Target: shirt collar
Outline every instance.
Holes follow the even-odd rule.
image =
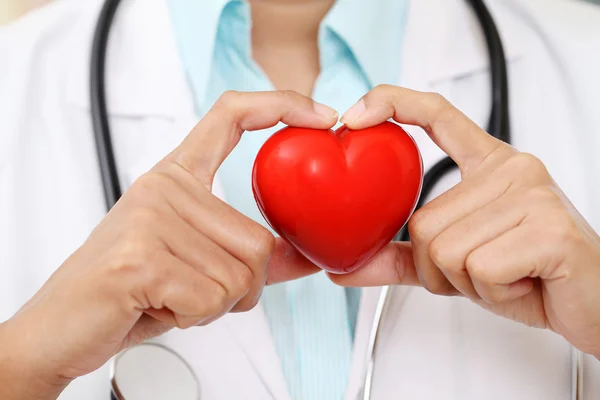
[[[397,84],[400,70],[403,39],[409,0],[379,0],[375,1],[359,0],[338,0],[324,20],[324,25],[330,28],[346,42],[372,85],[387,84]]]
[[[347,44],[372,85],[387,83],[397,83],[401,60],[401,48],[408,0],[377,0],[377,5],[365,0],[337,0],[323,22],[322,26],[331,29]],[[174,29],[184,66],[194,72],[185,71],[197,95],[206,92],[218,29],[224,8],[230,3],[243,0],[168,0]],[[193,43],[194,49],[189,48]]]
[[[196,94],[206,92],[210,75],[218,28],[223,10],[229,3],[241,0],[168,0],[173,28],[179,49],[179,53],[182,58],[182,64],[186,69],[186,74]]]

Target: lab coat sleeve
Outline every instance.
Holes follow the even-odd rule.
[[[579,112],[578,116],[582,132],[572,132],[567,134],[579,136],[582,144],[581,148],[582,154],[586,161],[587,179],[590,195],[589,212],[586,216],[596,231],[600,233],[600,6],[574,1],[573,7],[578,7],[577,17],[570,18],[569,14],[557,15],[557,22],[561,20],[570,22],[562,29],[570,29],[571,35],[563,35],[564,39],[560,44],[562,61],[568,66],[567,83],[571,85],[572,97]]]
[[[573,99],[577,99],[575,105],[578,109],[582,132],[572,132],[571,135],[576,135],[581,138],[582,145],[581,150],[586,161],[587,175],[587,180],[591,197],[589,212],[586,216],[596,231],[600,233],[600,6],[577,2],[573,2],[585,11],[578,13],[578,19],[572,19],[568,27],[572,30],[571,40],[562,43],[562,56],[569,70],[567,83],[571,85]]]

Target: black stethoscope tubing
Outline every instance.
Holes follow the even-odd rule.
[[[109,211],[122,195],[121,189],[111,136],[111,132],[106,99],[106,56],[111,28],[120,0],[106,0],[99,16],[93,39],[90,67],[90,82],[91,116],[99,166],[104,192],[106,206]]]
[[[90,69],[91,116],[96,146],[99,167],[103,186],[106,206],[109,211],[122,195],[112,142],[106,97],[106,56],[110,32],[120,0],[105,0],[98,21],[93,41]],[[467,0],[475,13],[485,36],[490,62],[491,88],[492,104],[487,130],[491,135],[507,143],[511,142],[509,110],[509,94],[507,64],[503,46],[499,32],[492,16],[482,0]],[[456,164],[449,157],[445,157],[437,163],[425,174],[420,199],[416,209],[421,208],[437,183],[449,172],[456,168]],[[404,229],[396,238],[405,241],[409,240],[408,230]]]

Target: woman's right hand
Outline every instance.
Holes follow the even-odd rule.
[[[0,326],[0,361],[16,375],[9,379],[0,371],[0,398],[54,398],[71,380],[96,370],[121,350],[176,327],[183,328],[207,324],[230,312],[248,311],[256,305],[266,282],[294,279],[318,271],[315,267],[260,225],[247,218],[211,194],[213,177],[222,162],[236,145],[243,131],[268,128],[281,121],[290,125],[328,129],[337,122],[337,112],[293,92],[231,93],[224,95],[194,129],[179,147],[133,184],[80,248],[63,264],[33,298],[10,320]]]

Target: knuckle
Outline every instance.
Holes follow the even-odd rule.
[[[433,92],[429,92],[424,95],[425,106],[430,110],[430,115],[429,120],[431,121],[429,125],[425,127],[428,132],[434,131],[435,125],[454,119],[457,113],[455,107],[441,94]]]
[[[434,264],[439,267],[443,267],[447,264],[445,248],[445,243],[439,238],[434,239],[429,246],[429,255]]]
[[[230,300],[227,292],[223,286],[215,284],[211,292],[206,300],[204,305],[205,313],[208,317],[214,317],[222,313],[224,310],[229,308],[229,304]]]
[[[553,245],[570,246],[577,245],[584,239],[578,224],[564,204],[562,195],[555,187],[548,186],[534,188],[530,192],[530,201],[543,211],[540,227],[540,237],[546,237]]]
[[[234,272],[233,277],[230,283],[230,293],[234,298],[239,299],[246,295],[251,289],[253,284],[254,278],[253,274],[251,270],[245,266],[240,267],[242,268],[237,268]]]
[[[547,207],[549,206],[551,211],[554,216],[558,209],[562,213],[564,207],[562,198],[559,192],[549,185],[544,185],[542,186],[536,186],[529,190],[529,201],[533,204],[539,207],[543,205]]]
[[[298,97],[298,93],[292,90],[280,90],[275,92],[281,102],[287,102],[293,100],[293,99]]]
[[[128,193],[129,196],[135,196],[141,199],[145,199],[154,194],[157,186],[156,178],[156,174],[149,172],[143,175],[136,180],[133,184],[131,188]]]
[[[256,307],[258,305],[260,296],[255,296],[254,298],[248,299],[244,299],[237,304],[236,305],[232,311],[237,313],[240,312],[246,312],[250,311]]]
[[[428,227],[429,216],[426,209],[421,209],[414,213],[408,223],[408,228],[411,239],[411,241],[424,242],[428,240],[430,235]]]
[[[449,102],[444,96],[437,92],[427,92],[423,94],[425,95],[430,105],[435,106],[437,107],[435,108],[444,108],[450,104]]]
[[[465,263],[466,269],[473,280],[484,282],[493,282],[494,280],[492,274],[490,273],[491,269],[486,265],[487,261],[483,255],[479,251],[475,251],[468,255]]]
[[[261,266],[265,264],[270,258],[275,248],[276,244],[276,239],[267,229],[257,224],[252,233],[252,247],[251,251],[254,256],[253,262]]]
[[[389,93],[395,90],[396,88],[395,86],[388,84],[378,84],[372,91],[373,93],[382,94]]]
[[[312,107],[313,101],[309,98],[301,95],[297,92],[293,90],[279,90],[275,92],[274,91],[276,103],[281,107],[292,109],[299,107]]]
[[[134,232],[128,232],[120,241],[120,245],[115,258],[115,261],[112,266],[113,270],[122,271],[137,270],[147,266],[150,262],[152,257],[151,250],[151,246],[148,245],[140,233]]]
[[[127,196],[132,198],[135,204],[151,204],[153,200],[162,199],[170,193],[173,193],[178,187],[177,183],[163,165],[167,163],[161,165],[162,169],[158,169],[147,173],[143,175],[135,181],[131,188],[127,193]]]
[[[176,314],[175,319],[176,326],[178,329],[185,330],[191,328],[197,325],[199,321],[196,318],[192,317],[185,317],[177,315]]]
[[[444,96],[439,93],[435,92],[429,92],[425,94],[425,98],[428,106],[434,111],[436,115],[440,115],[446,113],[449,109],[453,109],[452,104]]]
[[[529,153],[520,152],[514,155],[510,160],[515,173],[519,176],[523,176],[537,180],[546,180],[549,176],[548,170],[543,162],[535,156]]]
[[[575,247],[579,245],[585,241],[585,240],[579,228],[573,220],[569,218],[566,222],[563,223],[563,228],[561,231],[561,238],[563,243],[568,247]]]
[[[162,308],[162,295],[161,291],[164,286],[170,279],[168,269],[162,268],[154,263],[152,259],[152,254],[147,246],[134,246],[128,245],[121,250],[112,263],[108,265],[111,282],[116,286],[120,286],[124,285],[133,290],[135,300],[139,308]]]
[[[478,292],[482,300],[489,304],[499,304],[503,303],[507,300],[506,295],[507,297],[506,291],[500,288],[496,288],[488,285],[484,283],[481,283],[477,285],[478,287]]]
[[[448,245],[443,237],[439,236],[433,240],[429,246],[429,255],[434,264],[438,267],[444,269],[453,269],[455,263],[451,262],[453,258],[450,254]]]
[[[529,201],[536,205],[545,204],[549,201],[551,202],[557,199],[556,194],[546,186],[535,186],[529,190],[528,195],[529,193]]]
[[[217,106],[227,109],[231,109],[235,108],[238,103],[241,96],[240,92],[233,90],[228,90],[223,93],[219,98],[216,103]]]
[[[518,162],[518,163],[524,167],[545,169],[545,167],[541,160],[532,154],[525,152],[519,152],[514,157]]]
[[[262,294],[262,290],[260,294],[260,295],[256,296],[248,302],[248,305],[246,310],[244,311],[250,311],[256,307],[259,304],[260,298]]]
[[[549,224],[549,229],[547,229],[553,236],[553,242],[562,247],[570,248],[575,247],[585,240],[576,222],[565,212],[553,216]]]
[[[455,296],[457,293],[457,291],[447,279],[437,279],[435,280],[422,282],[424,288],[429,292],[437,296]]]
[[[146,264],[139,269],[140,281],[140,287],[146,288],[146,293],[148,293],[151,300],[151,305],[155,308],[160,308],[163,293],[161,293],[165,284],[171,281],[172,275],[170,268],[164,268],[164,266],[151,266],[150,264]]]
[[[373,102],[377,103],[382,101],[385,103],[391,103],[393,98],[397,91],[397,87],[389,84],[379,84],[366,94],[363,98],[366,102]]]

